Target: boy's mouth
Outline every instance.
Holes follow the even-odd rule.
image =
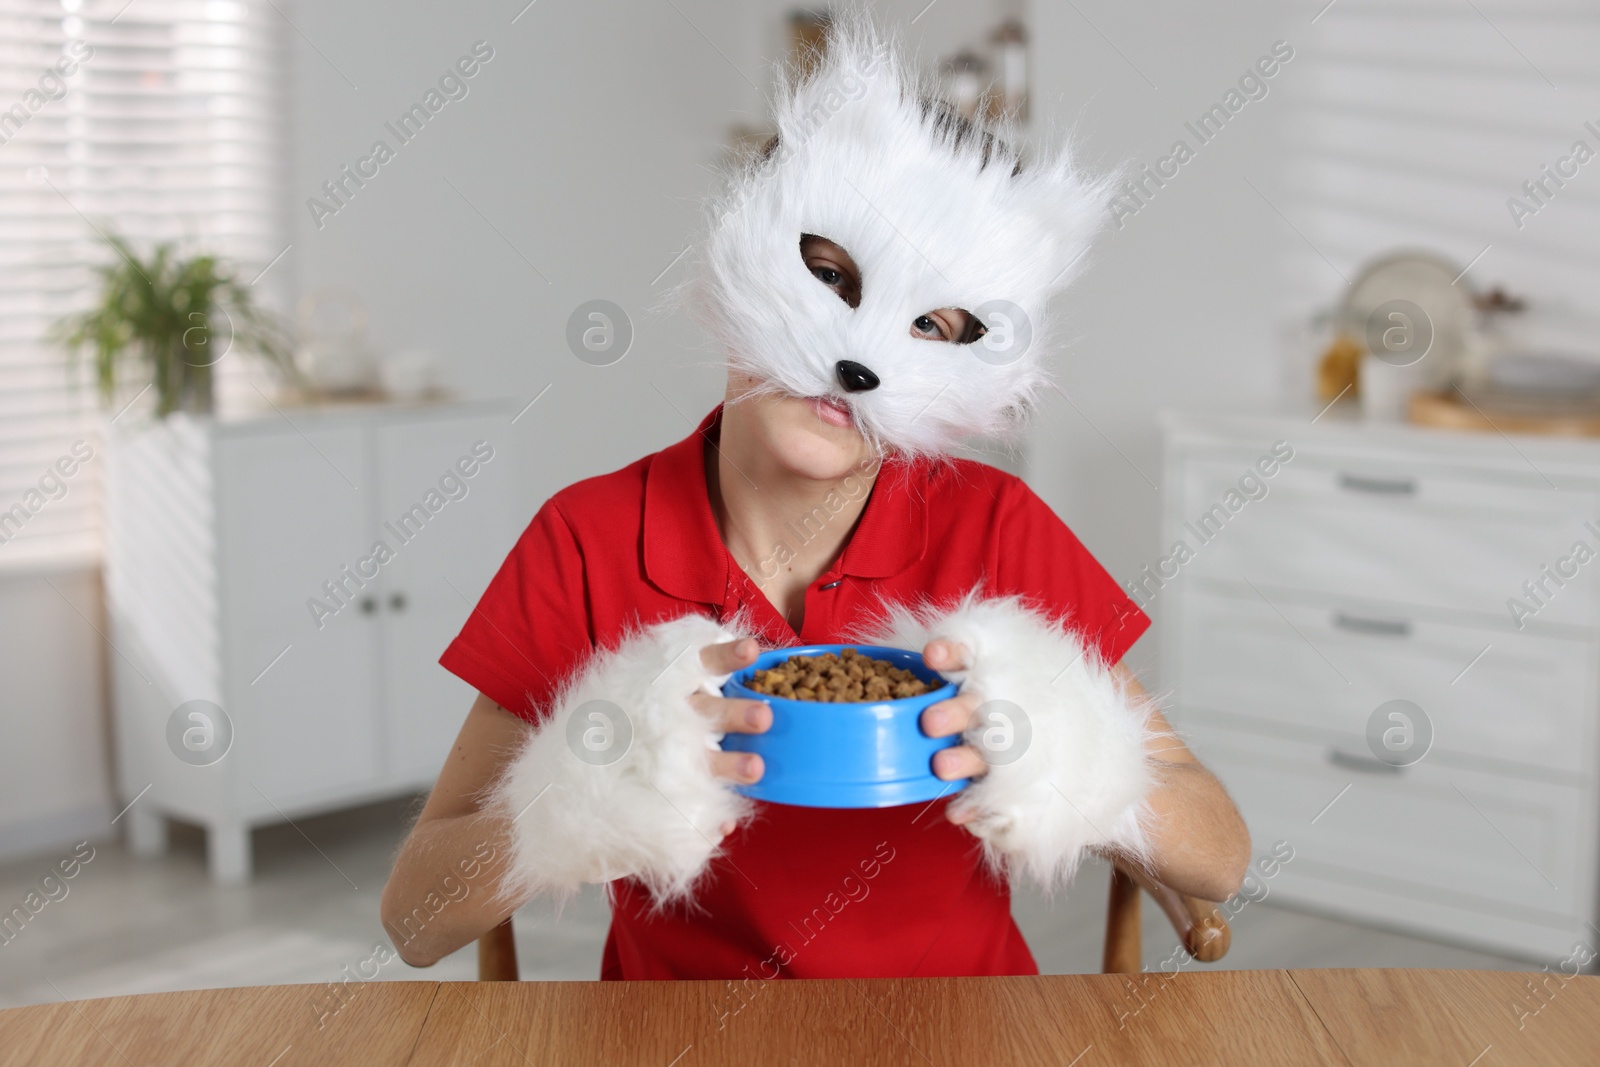
[[[848,407],[841,403],[828,397],[813,397],[806,400],[818,419],[828,424],[845,428],[854,427],[854,420]]]

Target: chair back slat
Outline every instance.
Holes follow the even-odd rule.
[[[1103,952],[1103,973],[1136,973],[1142,969],[1141,918],[1140,886],[1119,866],[1113,863],[1107,907],[1106,931]]]
[[[478,939],[478,977],[480,981],[518,981],[520,976],[517,960],[512,918],[509,917]]]

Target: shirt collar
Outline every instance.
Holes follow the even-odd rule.
[[[923,557],[926,549],[927,527],[927,489],[933,469],[924,463],[911,463],[891,455],[881,466],[860,522],[846,546],[838,567],[843,575],[871,578],[885,578],[898,574]]]
[[[646,475],[643,541],[644,566],[648,578],[666,593],[684,600],[719,605],[725,602],[731,580],[742,576],[722,542],[711,507],[704,471],[704,442],[719,440],[723,405],[718,404],[687,437],[653,456]],[[926,493],[917,489],[920,467],[892,457],[883,463],[860,521],[835,568],[841,575],[879,579],[900,573],[925,554],[927,530]]]

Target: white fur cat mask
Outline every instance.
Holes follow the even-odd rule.
[[[1046,301],[1072,280],[1105,220],[1108,182],[1085,180],[1064,150],[1024,164],[999,131],[977,123],[965,130],[927,101],[895,52],[864,17],[834,22],[824,57],[812,75],[787,89],[776,105],[777,150],[739,172],[716,205],[696,284],[698,310],[735,368],[763,382],[758,391],[832,399],[849,407],[857,427],[879,450],[919,456],[943,453],[967,436],[1008,437],[1018,428],[1048,379],[1041,360],[1047,346]],[[854,258],[862,280],[859,306],[852,308],[808,270],[799,251],[803,233],[829,238]],[[987,336],[960,344],[911,336],[913,320],[942,307],[964,309],[988,328]],[[863,390],[861,377],[839,367],[842,360],[866,367],[879,384]]]

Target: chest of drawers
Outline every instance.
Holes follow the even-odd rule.
[[[1162,553],[1129,585],[1161,627],[1161,691],[1169,695],[1169,717],[1239,802],[1256,840],[1288,840],[1297,857],[1274,884],[1275,898],[1350,918],[1532,959],[1555,960],[1596,942],[1597,796],[1600,695],[1600,443],[1370,426],[1312,412],[1303,417],[1170,415],[1165,418]]]

